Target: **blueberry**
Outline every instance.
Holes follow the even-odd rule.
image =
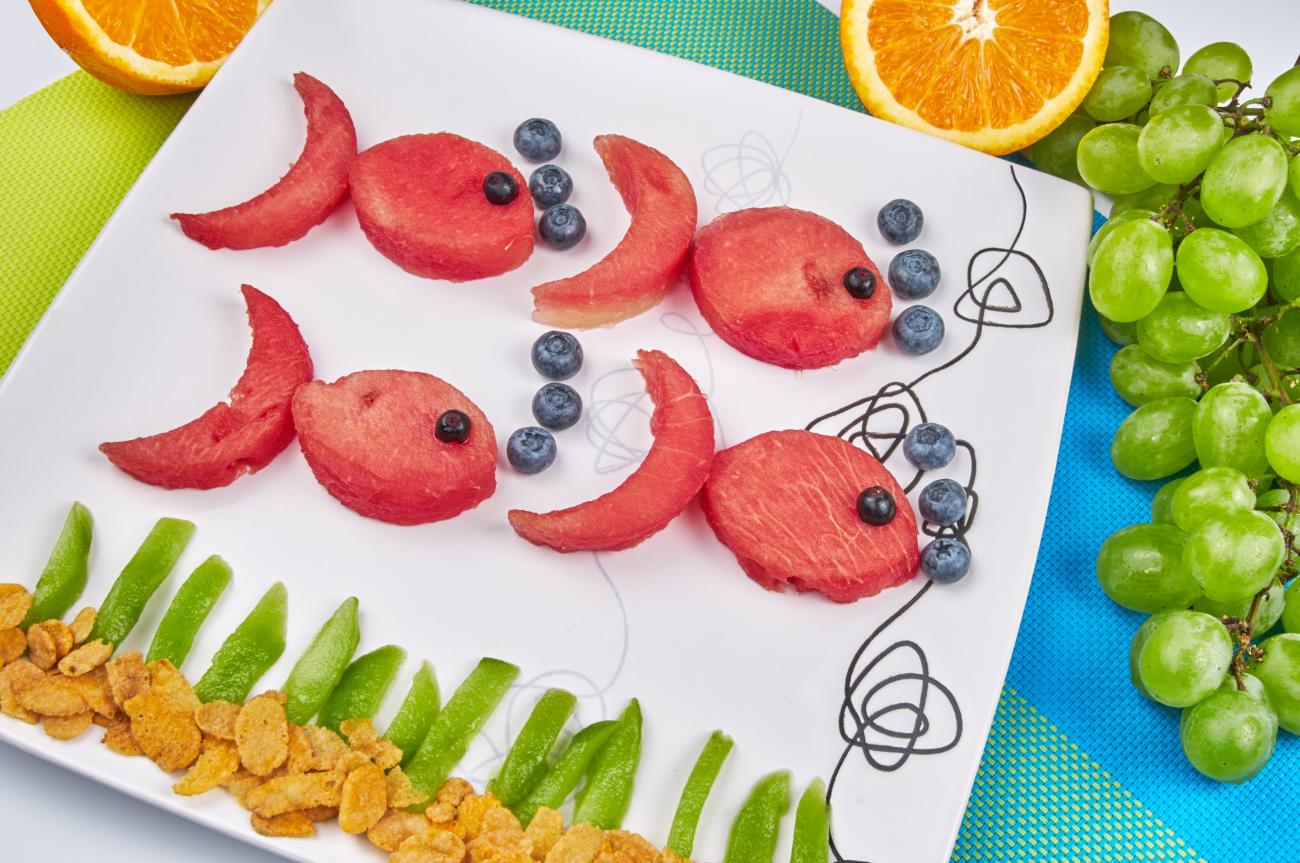
[[[869,525],[882,526],[891,522],[896,514],[896,505],[893,497],[886,489],[877,485],[863,490],[857,499],[856,506],[857,513],[860,520]]]
[[[857,299],[868,299],[873,295],[876,287],[876,279],[873,273],[865,267],[858,266],[848,270],[843,277],[843,285],[850,295]]]
[[[547,383],[538,390],[532,401],[532,412],[538,423],[544,427],[556,431],[567,429],[578,423],[582,412],[582,400],[576,390],[564,383]]]
[[[934,582],[949,584],[961,580],[969,571],[971,560],[970,548],[962,540],[946,537],[942,537],[934,540],[925,546],[920,555],[920,566],[923,573]]]
[[[927,353],[938,347],[944,336],[944,325],[941,317],[932,309],[923,305],[914,305],[906,309],[897,316],[892,327],[894,338],[900,350],[906,354],[919,355]]]
[[[566,170],[556,165],[548,164],[535,169],[531,174],[529,180],[529,191],[536,205],[543,209],[567,201],[573,192],[573,180]]]
[[[518,152],[527,159],[534,162],[546,162],[555,158],[561,150],[562,140],[559,130],[552,121],[540,118],[531,118],[520,124],[514,132],[513,143]]]
[[[965,515],[967,507],[967,494],[963,487],[954,480],[944,478],[930,483],[921,492],[918,498],[918,509],[923,519],[933,525],[946,526],[954,524]]]
[[[914,466],[922,470],[934,470],[942,468],[951,462],[955,455],[956,443],[953,435],[947,428],[936,423],[927,422],[915,426],[907,433],[903,445],[904,456]]]
[[[557,204],[546,209],[539,220],[538,231],[542,240],[555,249],[563,250],[573,247],[582,239],[586,231],[586,221],[578,209],[568,204]]]
[[[538,338],[532,346],[532,364],[536,371],[544,377],[554,380],[566,380],[576,375],[583,365],[584,354],[581,344],[572,334],[560,331],[548,331]]]
[[[924,221],[923,213],[915,203],[906,199],[895,199],[883,206],[876,217],[879,231],[888,242],[897,245],[902,245],[912,242],[920,235]]]
[[[555,440],[551,433],[540,427],[523,427],[512,433],[507,442],[506,452],[509,463],[518,471],[525,474],[536,474],[546,469],[554,462],[557,455],[557,448]]]
[[[888,274],[889,281],[895,294],[904,299],[921,299],[933,293],[938,286],[941,274],[939,264],[935,257],[928,252],[918,249],[908,249],[896,255],[890,263]]]
[[[483,186],[484,195],[491,204],[501,206],[508,205],[516,199],[519,191],[517,182],[509,173],[502,171],[495,171],[488,174],[484,179]]]
[[[445,443],[463,443],[468,439],[472,426],[472,422],[468,415],[459,410],[452,409],[444,412],[439,416],[435,426],[435,438]]]

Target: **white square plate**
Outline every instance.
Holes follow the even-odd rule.
[[[760,773],[787,766],[799,785],[832,774],[835,848],[844,859],[883,862],[947,859],[1008,664],[1043,525],[1074,355],[1091,204],[1079,187],[784,90],[635,48],[447,0],[278,0],[189,112],[106,227],[0,386],[0,509],[12,578],[38,572],[69,501],[86,501],[98,520],[88,603],[96,603],[156,516],[191,517],[200,531],[125,648],[144,647],[173,587],[204,556],[219,551],[237,576],[202,632],[185,670],[196,678],[216,646],[274,579],[290,590],[289,650],[262,685],[278,685],[316,627],[345,595],[362,598],[363,650],[392,641],[411,655],[380,716],[390,716],[418,659],[432,659],[447,694],[482,654],[520,663],[521,682],[461,767],[474,779],[487,779],[542,685],[566,686],[579,696],[582,722],[616,714],[629,696],[639,696],[646,714],[645,749],[628,827],[662,842],[687,771],[709,731],[722,727],[738,741],[703,821],[696,857],[720,860],[731,815]],[[929,302],[946,317],[947,339],[933,355],[907,358],[887,338],[878,349],[829,369],[798,374],[749,360],[709,334],[684,287],[636,320],[582,335],[588,363],[574,383],[588,404],[583,426],[560,435],[561,459],[543,476],[521,477],[502,464],[496,496],[454,521],[405,529],[359,518],[321,490],[294,446],[261,473],[212,492],[169,492],[134,482],[100,457],[96,444],[175,427],[220,399],[240,371],[249,339],[237,287],[247,281],[276,297],[299,323],[324,380],[369,367],[433,371],[470,394],[494,422],[500,439],[530,421],[529,399],[541,382],[529,366],[531,285],[584,269],[616,244],[629,220],[588,142],[599,132],[625,133],[667,153],[693,180],[703,221],[740,206],[788,204],[826,214],[861,239],[883,271],[893,253],[873,227],[876,210],[894,196],[914,199],[927,213],[921,244],[940,258],[944,281]],[[947,425],[978,454],[978,520],[968,535],[976,562],[965,582],[925,591],[922,578],[853,605],[759,590],[713,538],[696,506],[642,546],[614,554],[559,555],[518,540],[505,522],[506,509],[563,507],[613,488],[634,466],[648,442],[644,394],[628,361],[638,347],[672,354],[709,393],[724,445],[835,413],[816,428],[834,434],[898,429],[897,403]],[[302,69],[329,83],[350,107],[363,147],[406,132],[452,130],[509,153],[512,128],[529,115],[554,118],[567,138],[560,160],[573,174],[590,237],[570,253],[540,249],[522,269],[488,281],[455,285],[410,277],[370,248],[346,205],[304,239],[281,249],[212,252],[185,238],[166,214],[215,208],[250,196],[273,182],[302,143],[301,107],[289,80]],[[330,828],[313,840],[266,840],[225,794],[183,800],[150,762],[113,756],[90,734],[68,745],[6,718],[0,738],[167,809],[299,861],[357,861],[364,841]],[[944,474],[968,483],[974,464],[965,448]],[[906,484],[909,467],[895,452],[886,461]]]

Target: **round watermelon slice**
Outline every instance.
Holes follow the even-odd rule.
[[[365,516],[402,526],[446,520],[480,504],[494,493],[497,446],[493,428],[481,410],[459,390],[433,375],[412,371],[384,370],[356,372],[329,384],[316,380],[301,387],[292,400],[293,419],[303,454],[320,484],[344,505]],[[467,440],[443,442],[434,435],[439,416],[452,409],[464,412],[472,422]]]
[[[807,369],[830,366],[875,346],[889,322],[892,292],[860,243],[840,226],[817,214],[786,207],[746,209],[721,216],[697,232],[689,266],[691,285],[699,310],[719,337],[747,356],[786,368]],[[865,300],[851,296],[842,283],[846,272],[856,267],[866,267],[876,279],[875,292]]]
[[[608,325],[644,312],[659,302],[677,281],[684,267],[697,220],[697,204],[690,182],[679,167],[659,151],[621,135],[598,136],[593,143],[632,219],[625,237],[611,252],[593,266],[574,276],[534,287],[534,321],[560,327],[585,328]]]
[[[313,370],[308,350],[294,321],[275,300],[249,285],[242,286],[252,333],[252,343],[244,372],[229,394],[229,403],[219,403],[194,420],[171,431],[127,441],[102,443],[99,448],[115,466],[142,482],[171,489],[185,488],[204,489],[226,486],[244,474],[262,470],[295,436],[290,404],[297,387],[311,379]]]
[[[300,155],[280,181],[261,194],[241,204],[202,214],[172,213],[186,235],[210,248],[246,249],[284,245],[305,235],[310,229],[324,220],[348,194],[348,171],[357,149],[357,139],[352,119],[345,105],[329,87],[306,73],[298,72],[294,77],[294,86],[303,100],[307,123],[306,142]]]
[[[718,453],[701,496],[701,506],[718,539],[734,553],[743,570],[760,585],[780,592],[788,586],[799,592],[817,591],[835,602],[851,602],[905,582],[916,572],[919,561],[916,520],[905,494],[889,471],[870,454],[839,438],[803,431],[790,430],[764,433]],[[892,494],[897,507],[894,519],[883,527],[865,524],[856,513],[858,495],[870,486],[881,486]]]
[[[373,146],[356,157],[350,172],[350,189],[357,216],[364,233],[377,250],[410,273],[426,278],[464,281],[495,276],[518,267],[531,255],[534,245],[533,207],[525,181],[504,156],[480,143],[449,133],[403,135]],[[512,175],[521,193],[508,205],[493,205],[483,192],[484,177],[498,170]]]
[[[598,498],[564,509],[542,514],[512,509],[507,516],[514,530],[527,541],[562,552],[622,550],[636,545],[661,530],[687,507],[707,479],[714,452],[714,424],[706,399],[688,373],[661,351],[639,351],[633,364],[641,373],[654,408],[649,425],[654,442],[639,467],[616,488]]]

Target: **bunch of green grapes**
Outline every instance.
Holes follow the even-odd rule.
[[[1131,682],[1147,698],[1182,710],[1181,747],[1194,768],[1217,781],[1242,782],[1262,770],[1272,753],[1279,728],[1300,735],[1300,581],[1297,575],[1296,521],[1300,503],[1300,145],[1300,65],[1276,77],[1259,98],[1245,98],[1253,71],[1248,53],[1232,42],[1218,42],[1199,49],[1179,69],[1180,49],[1168,29],[1141,12],[1114,15],[1104,67],[1078,113],[1033,147],[1029,155],[1039,167],[1113,196],[1112,214],[1089,246],[1089,293],[1107,335],[1122,346],[1111,362],[1110,379],[1117,393],[1135,408],[1115,432],[1110,457],[1121,474],[1139,480],[1167,479],[1199,462],[1198,471],[1169,481],[1154,495],[1150,523],[1126,527],[1107,538],[1097,557],[1097,576],[1107,596],[1127,608],[1151,615],[1136,632],[1130,651]]]

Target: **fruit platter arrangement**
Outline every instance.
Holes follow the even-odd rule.
[[[0,385],[0,473],[30,494],[0,498],[16,560],[47,561],[42,575],[0,586],[0,737],[158,805],[295,859],[424,861],[765,860],[940,859],[951,847],[1010,657],[1046,507],[1082,304],[1091,196],[1074,183],[720,72],[454,2],[275,3],[156,156]],[[564,58],[582,85],[558,89],[524,61],[492,50],[503,41]]]

